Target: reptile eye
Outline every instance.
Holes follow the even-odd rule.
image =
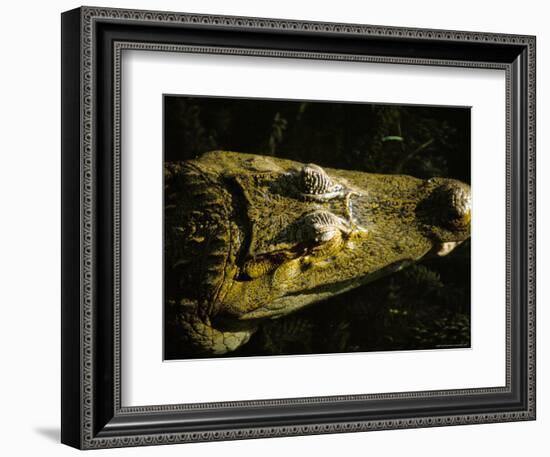
[[[319,243],[323,243],[329,241],[335,237],[339,236],[343,233],[347,234],[351,232],[349,225],[345,220],[328,211],[320,210],[304,215],[298,235],[299,241],[305,242],[312,241]]]
[[[334,183],[328,174],[320,167],[314,164],[308,164],[302,168],[300,177],[303,194],[307,196],[331,198],[340,194],[343,189],[343,186]]]

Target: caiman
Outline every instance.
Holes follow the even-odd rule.
[[[357,287],[404,268],[428,255],[445,255],[470,236],[471,199],[469,186],[457,180],[438,177],[424,180],[404,175],[388,175],[328,168],[273,157],[224,151],[212,151],[192,160],[165,164],[165,289],[169,321],[178,336],[177,343],[183,353],[203,355],[225,354],[242,346],[265,320],[280,318],[304,307]]]

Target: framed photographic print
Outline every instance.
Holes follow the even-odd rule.
[[[526,36],[82,7],[62,14],[62,443],[83,449],[527,420],[535,419],[535,37]]]

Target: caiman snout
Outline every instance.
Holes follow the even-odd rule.
[[[441,178],[433,178],[427,181],[427,186],[432,189],[428,196],[419,203],[416,213],[419,220],[425,223],[430,228],[433,236],[443,243],[450,242],[459,243],[465,240],[470,234],[470,227],[472,206],[471,199],[471,192],[469,186],[459,181]]]

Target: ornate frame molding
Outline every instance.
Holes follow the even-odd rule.
[[[143,11],[84,7],[65,14],[67,30],[74,29],[80,40],[77,50],[67,51],[69,57],[79,54],[79,65],[66,74],[67,79],[78,72],[79,150],[77,185],[79,214],[71,214],[65,225],[78,224],[78,267],[80,274],[78,283],[79,311],[67,318],[67,325],[78,325],[78,338],[64,334],[64,346],[69,338],[78,346],[79,367],[74,367],[74,353],[71,360],[64,356],[63,378],[73,391],[78,380],[78,405],[69,404],[77,395],[66,399],[63,408],[64,421],[78,417],[78,429],[63,424],[63,442],[83,449],[219,440],[422,427],[534,419],[535,415],[535,37],[527,36],[345,24]],[[121,407],[120,396],[120,115],[121,54],[123,49],[317,59],[501,69],[506,71],[507,148],[507,269],[506,387],[500,388],[471,389],[274,400],[133,407]],[[473,43],[522,49],[515,62],[495,62],[479,60],[367,55],[363,54],[265,49],[203,45],[188,45],[121,40],[113,42],[113,165],[113,286],[114,314],[112,324],[114,377],[111,403],[104,409],[122,424],[110,430],[98,423],[97,356],[97,295],[97,230],[98,192],[97,143],[98,127],[96,113],[99,44],[97,34],[99,24],[137,24],[150,27],[171,26],[241,31],[263,31],[312,35],[356,36],[362,38],[407,39],[429,43],[443,43],[453,46],[459,43]],[[518,218],[511,207],[516,196],[511,184],[525,181],[525,206],[518,220],[525,225],[526,301],[525,306],[526,400],[520,409],[498,412],[409,417],[405,418],[326,422],[313,425],[277,425],[204,430],[159,432],[151,427],[143,426],[140,432],[125,432],[124,428],[139,416],[248,407],[282,407],[290,405],[325,405],[341,402],[463,396],[511,393],[513,380],[512,367],[512,239]],[[519,134],[524,135],[525,170],[518,175],[512,152],[520,140]],[[523,133],[515,131],[511,121],[515,115],[514,106],[525,103],[526,119]],[[517,99],[517,59],[527,59],[523,66],[526,97]],[[63,156],[76,153],[68,147],[77,143],[73,137],[64,148]],[[63,171],[68,179],[76,179],[75,174]],[[67,121],[64,130],[75,127]],[[65,265],[72,262],[64,258]]]

